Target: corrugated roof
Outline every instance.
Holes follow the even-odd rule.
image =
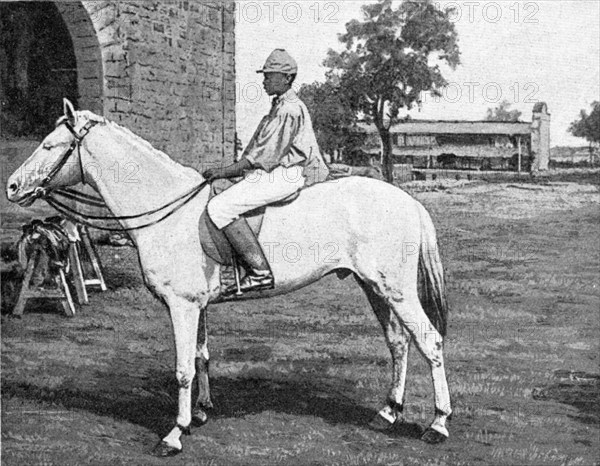
[[[425,120],[412,120],[391,126],[390,133],[409,134],[479,134],[502,135],[529,135],[531,132],[531,122],[505,122],[483,121],[447,121]],[[368,125],[364,123],[358,123],[357,128],[358,132],[363,132],[372,133],[377,131],[374,125]]]
[[[447,146],[425,147],[393,147],[393,155],[403,157],[427,157],[432,156],[437,157],[444,154],[452,154],[460,158],[466,157],[475,158],[509,158],[519,151],[517,148],[499,148],[491,146],[482,145],[480,146]],[[365,153],[374,156],[380,155],[381,149],[372,147],[360,149]]]

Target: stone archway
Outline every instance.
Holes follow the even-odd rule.
[[[82,2],[64,2],[56,1],[55,4],[69,30],[76,59],[77,79],[79,93],[78,108],[92,111],[100,115],[104,115],[104,75],[101,49],[93,19],[97,18],[97,14],[94,10],[88,11]]]
[[[56,119],[62,112],[62,98],[66,97],[72,100],[78,108],[90,110],[105,115],[105,85],[103,59],[99,36],[106,37],[107,33],[114,34],[113,27],[103,24],[103,16],[111,12],[111,8],[99,9],[96,2],[16,2],[0,2],[0,100],[2,107],[2,135],[8,137],[41,137],[51,130]]]

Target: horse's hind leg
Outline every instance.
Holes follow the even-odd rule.
[[[386,300],[378,295],[367,285],[359,279],[359,283],[363,289],[384,332],[385,338],[392,357],[393,369],[392,385],[388,394],[387,403],[378,413],[370,423],[371,427],[381,430],[388,428],[397,421],[402,419],[408,358],[411,337],[405,327],[401,325],[391,307]]]
[[[208,343],[207,320],[207,308],[205,307],[200,311],[195,363],[198,388],[198,394],[195,405],[192,411],[192,422],[196,425],[202,425],[207,422],[208,418],[206,410],[213,407],[210,395],[209,380],[209,358]]]
[[[435,407],[435,419],[423,435],[423,439],[429,443],[438,443],[444,441],[449,435],[446,425],[446,421],[452,412],[448,387],[445,373],[443,351],[443,338],[430,322],[423,309],[415,291],[399,299],[392,299],[392,304],[397,316],[403,323],[414,340],[417,347],[426,360],[431,370],[434,391]]]

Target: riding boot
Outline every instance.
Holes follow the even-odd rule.
[[[251,291],[255,291],[274,288],[274,279],[267,260],[257,239],[245,218],[240,217],[222,230],[232,246],[245,264],[247,271],[245,276],[240,283],[240,291],[244,293]],[[227,295],[237,292],[237,286],[231,286],[226,289],[224,294]]]

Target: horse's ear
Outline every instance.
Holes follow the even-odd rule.
[[[69,122],[74,126],[76,125],[77,121],[77,116],[73,105],[68,99],[64,98],[63,101],[64,112],[64,116],[67,117]]]

